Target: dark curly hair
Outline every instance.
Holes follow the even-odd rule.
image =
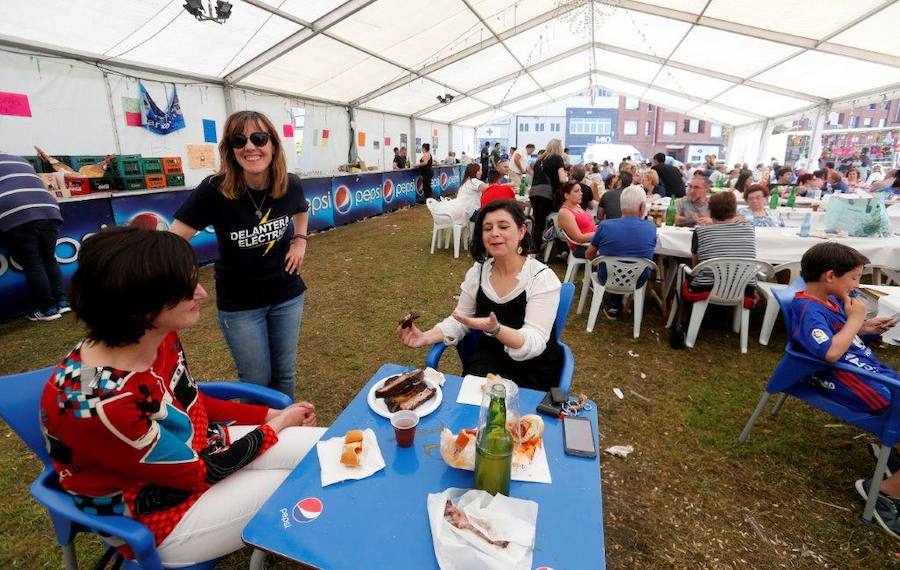
[[[170,232],[142,229],[128,226],[106,228],[84,240],[79,255],[79,265],[72,278],[69,295],[74,312],[87,326],[89,339],[111,346],[124,346],[137,343],[164,309],[173,307],[183,300],[192,298],[198,282],[198,260],[195,252],[185,239]]]
[[[517,228],[526,227],[526,217],[522,208],[515,200],[498,200],[489,203],[484,207],[479,210],[476,218],[471,253],[475,261],[480,262],[484,262],[488,257],[482,238],[484,220],[487,214],[501,210],[505,211],[510,214]],[[532,236],[527,230],[519,245],[522,249],[522,255],[526,255],[531,251],[533,242]]]

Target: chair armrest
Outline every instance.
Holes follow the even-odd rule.
[[[155,570],[163,568],[157,552],[154,537],[148,528],[139,522],[128,517],[119,515],[105,516],[91,515],[77,508],[72,497],[64,491],[52,489],[50,485],[58,476],[52,468],[46,468],[31,485],[31,495],[53,514],[95,531],[122,539],[130,546],[142,568]]]
[[[283,409],[292,403],[291,399],[286,395],[266,387],[244,382],[232,382],[217,381],[213,382],[198,382],[198,387],[205,395],[224,400],[241,398],[276,409]]]
[[[438,370],[440,360],[446,348],[445,344],[441,342],[433,344],[426,358],[425,366]]]
[[[841,362],[830,363],[800,352],[788,346],[784,349],[786,353],[795,358],[803,360],[812,364],[817,364],[824,368],[831,368],[842,371],[849,372],[862,378],[881,383],[887,386],[890,391],[900,397],[900,380],[880,374],[872,372]]]

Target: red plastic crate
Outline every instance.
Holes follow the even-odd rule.
[[[163,173],[167,175],[174,174],[182,174],[183,172],[182,161],[181,157],[161,157],[162,164],[163,168]]]
[[[162,188],[166,187],[166,176],[163,174],[155,174],[151,175],[145,175],[145,184],[147,189],[151,189]]]
[[[91,194],[91,186],[89,178],[72,177],[66,176],[65,179],[66,186],[72,196]]]

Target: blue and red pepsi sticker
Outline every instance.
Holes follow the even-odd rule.
[[[298,501],[294,506],[292,510],[292,518],[299,523],[308,523],[317,519],[323,513],[323,504],[321,500],[315,497],[308,497]]]

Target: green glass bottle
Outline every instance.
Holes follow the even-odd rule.
[[[475,488],[494,495],[498,493],[509,496],[513,443],[512,436],[506,428],[506,387],[498,383],[493,385],[490,396],[491,398],[488,410],[487,423],[479,433],[476,445],[475,474]]]
[[[520,196],[524,196],[526,193],[527,185],[524,173],[523,175],[520,176],[520,181],[519,185],[518,192]]]
[[[676,216],[676,212],[675,197],[671,197],[669,203],[666,213],[666,225],[671,226],[675,225]]]
[[[790,208],[794,208],[796,202],[795,187],[792,186],[788,197],[786,203],[786,207]]]
[[[773,188],[769,204],[770,209],[774,210],[777,209],[780,203],[780,194],[779,190],[776,186],[775,188]]]

